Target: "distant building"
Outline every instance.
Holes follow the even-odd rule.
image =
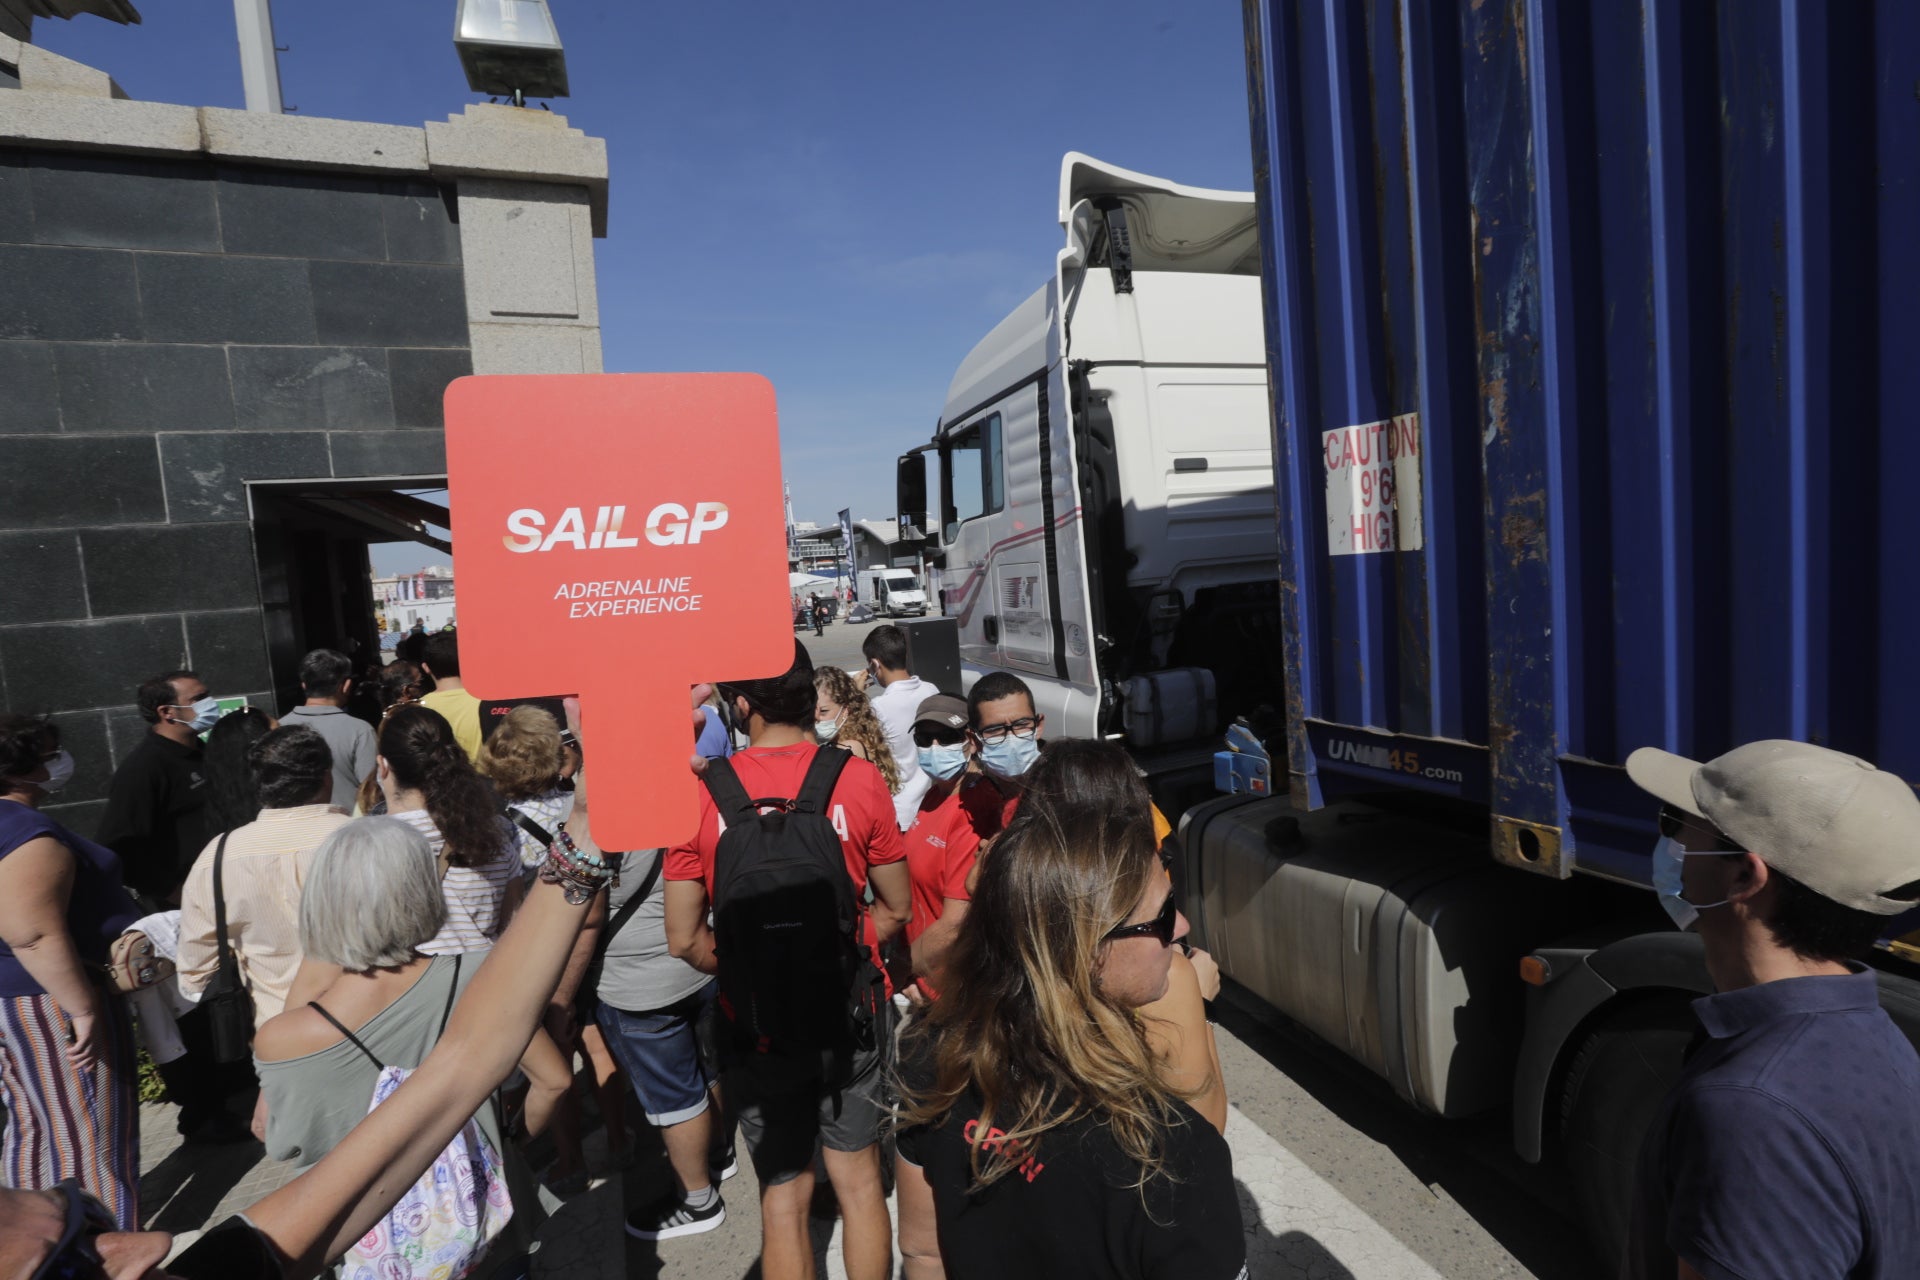
[[[792,530],[790,568],[798,572],[815,573],[831,577],[844,572],[849,559],[839,524],[796,523]],[[855,520],[852,525],[854,542],[852,563],[855,574],[864,569],[891,567],[917,567],[917,559],[911,552],[902,557],[896,550],[899,535],[896,525],[891,520]]]
[[[408,573],[372,578],[372,589],[374,601],[383,606],[397,602],[421,602],[431,600],[452,599],[454,594],[453,570],[447,566],[433,566]]]

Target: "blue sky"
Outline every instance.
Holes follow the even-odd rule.
[[[677,4],[550,0],[567,52],[573,97],[553,104],[573,125],[608,140],[611,181],[609,238],[596,244],[605,364],[609,371],[753,370],[770,377],[780,400],[784,468],[800,519],[828,520],[845,505],[859,517],[891,516],[894,456],[928,437],[954,367],[979,338],[1047,275],[1062,237],[1055,218],[1059,159],[1068,149],[1193,184],[1243,189],[1251,185],[1240,6],[1232,0],[979,0],[966,4],[863,0],[706,0]],[[454,0],[282,0],[275,12],[284,97],[300,114],[412,124],[458,112],[472,100],[451,44]],[[128,29],[93,18],[35,23],[35,43],[112,73],[132,97],[197,105],[243,105],[231,6],[222,0],[137,0],[146,22]]]

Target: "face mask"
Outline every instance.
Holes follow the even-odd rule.
[[[194,717],[186,726],[196,733],[203,733],[211,729],[219,717],[219,707],[217,702],[210,694],[197,700],[188,708],[176,704],[172,709],[190,709],[194,712]]]
[[[828,721],[817,721],[814,727],[816,735],[822,742],[831,741],[836,735],[840,724],[836,719]]]
[[[1041,750],[1037,737],[1021,738],[1010,734],[999,742],[981,746],[979,757],[984,768],[1000,777],[1010,779],[1020,777],[1033,767]]]
[[[51,759],[43,761],[49,775],[45,780],[32,780],[24,778],[13,778],[8,781],[38,789],[49,794],[59,791],[71,780],[75,770],[75,761],[71,754],[63,748]]]
[[[1701,910],[1724,905],[1728,900],[1707,904],[1694,904],[1683,897],[1683,860],[1689,851],[1677,841],[1669,837],[1662,837],[1657,843],[1652,856],[1652,874],[1653,884],[1661,905],[1677,928],[1684,931],[1690,929],[1697,920]]]
[[[59,791],[71,780],[75,771],[75,760],[68,750],[60,749],[53,759],[45,762],[49,775],[47,779],[35,784],[44,791],[51,793]]]
[[[918,748],[918,757],[921,768],[933,778],[944,781],[958,776],[966,767],[967,759],[965,747],[960,744],[945,744]]]

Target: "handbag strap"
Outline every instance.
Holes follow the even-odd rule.
[[[534,839],[543,848],[551,847],[554,842],[554,836],[543,826],[517,808],[508,805],[505,810],[506,815],[519,827]]]
[[[444,1033],[451,1012],[459,992],[459,978],[463,954],[457,952],[454,956],[454,970],[449,983],[448,992],[439,1028],[435,1037],[435,1045]]]
[[[631,919],[650,894],[661,873],[664,863],[665,849],[656,852],[655,861],[643,881],[625,901],[611,920],[599,943],[599,950],[603,956],[617,934]]]
[[[317,1001],[310,1001],[308,1005],[340,1032],[343,1037],[371,1061],[377,1069],[384,1070],[387,1065],[337,1019]],[[435,1039],[436,1044],[444,1032],[459,991],[459,978],[463,956],[455,954],[453,973],[449,982],[448,993],[441,1020]]]
[[[358,1049],[380,1070],[385,1070],[385,1064],[368,1049],[366,1045],[362,1042],[337,1019],[316,1001],[310,1001],[308,1006],[317,1012],[340,1032],[344,1038]]]
[[[225,970],[234,960],[227,937],[226,905],[223,888],[223,869],[224,853],[230,832],[223,832],[219,839],[213,866],[213,883],[218,969]]]

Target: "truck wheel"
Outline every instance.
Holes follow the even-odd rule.
[[[1619,1273],[1630,1219],[1634,1183],[1643,1140],[1670,1087],[1680,1076],[1685,1051],[1698,1027],[1686,1002],[1662,998],[1634,1004],[1604,1018],[1584,1042],[1568,1068],[1562,1099],[1561,1126],[1565,1162],[1580,1217],[1610,1276]]]

